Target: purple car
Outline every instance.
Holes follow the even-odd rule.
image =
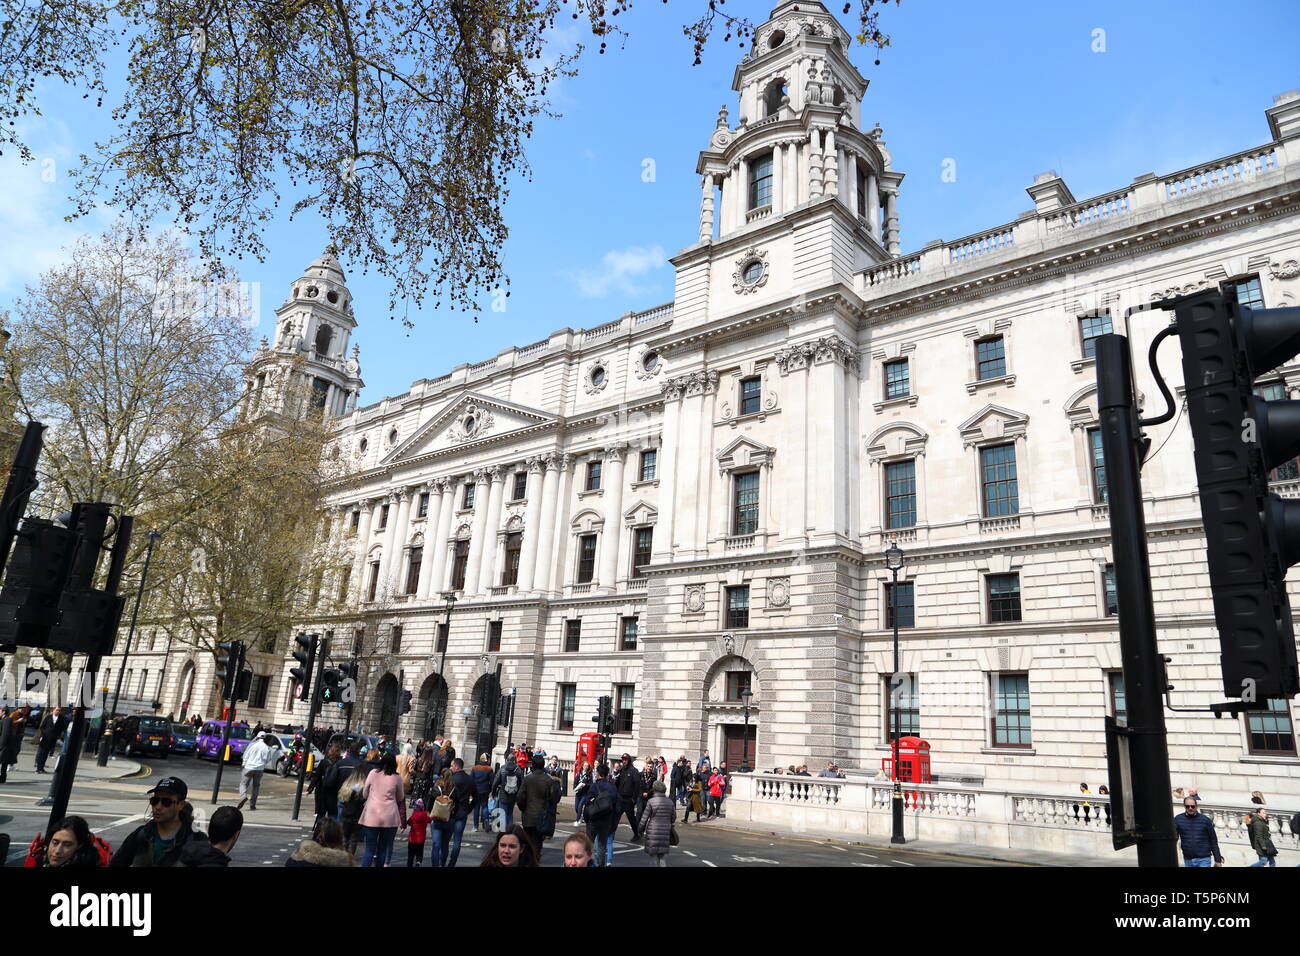
[[[197,739],[195,755],[198,759],[216,759],[220,751],[226,723],[224,720],[213,720],[205,723],[201,729]],[[241,761],[243,752],[249,741],[249,726],[244,723],[236,723],[230,727],[229,741],[231,762]]]

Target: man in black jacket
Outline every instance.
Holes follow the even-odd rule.
[[[342,808],[338,801],[338,792],[341,786],[356,767],[364,765],[365,761],[360,756],[360,740],[354,740],[350,745],[346,754],[329,769],[321,784],[325,789],[324,804],[336,812],[336,818],[341,820]]]
[[[505,825],[508,829],[514,822],[514,810],[521,793],[525,775],[518,765],[516,752],[513,748],[508,751],[505,759],[493,778],[491,796],[499,801],[505,815]]]
[[[68,719],[62,707],[56,707],[51,713],[47,713],[40,724],[38,735],[35,773],[42,774],[46,772],[45,767],[49,755],[62,737],[67,727]]]
[[[622,755],[616,786],[621,800],[620,811],[615,824],[625,815],[632,833],[632,840],[637,841],[638,835],[637,822],[635,812],[638,799],[642,791],[643,777],[636,768],[630,755],[626,753]]]
[[[554,833],[556,809],[560,800],[561,783],[545,771],[545,760],[539,755],[534,755],[530,761],[530,772],[525,776],[518,804],[522,814],[521,822],[533,844],[540,862],[545,840]]]
[[[207,842],[206,836],[193,828],[192,811],[186,802],[187,786],[179,777],[165,777],[149,792],[152,811],[152,820],[133,831],[122,843],[110,862],[110,867],[168,867],[176,865],[188,844],[193,841]]]
[[[208,823],[208,842],[195,840],[185,845],[180,854],[181,866],[199,868],[227,868],[230,863],[230,854],[239,838],[243,821],[242,813],[236,807],[222,806],[214,812]]]
[[[452,773],[452,790],[453,808],[450,822],[452,826],[451,845],[447,866],[454,867],[457,861],[464,829],[476,797],[476,790],[471,775],[464,771],[463,760],[455,757],[449,762]]]

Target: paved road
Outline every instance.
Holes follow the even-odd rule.
[[[677,825],[682,843],[669,856],[670,867],[766,867],[795,866],[875,867],[974,866],[1005,865],[983,860],[762,834],[728,828],[722,823]],[[74,787],[70,811],[86,817],[93,830],[115,846],[143,820],[148,808],[145,792],[164,775],[176,775],[185,780],[198,818],[204,820],[214,807],[210,800],[217,765],[189,757],[172,757],[167,760],[139,758],[144,766],[139,777],[114,780],[83,780]],[[302,823],[290,819],[297,779],[266,775],[257,812],[245,808],[245,826],[232,860],[237,867],[280,866],[309,832],[313,813],[311,797],[304,794]],[[0,788],[0,831],[11,834],[13,843],[7,865],[21,865],[29,840],[47,824],[48,810],[34,805],[48,790],[50,777],[19,771],[10,774],[10,783]],[[628,842],[630,833],[624,824],[617,833],[615,847],[616,866],[644,867],[652,864],[639,845]],[[572,799],[564,800],[556,836],[547,842],[543,865],[560,866],[562,839],[572,832]],[[490,835],[468,831],[464,837],[460,860],[461,866],[476,866],[492,843]],[[219,804],[235,804],[238,792],[238,766],[226,765]],[[398,834],[392,865],[404,867],[407,855],[405,834]]]

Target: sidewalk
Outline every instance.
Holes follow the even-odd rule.
[[[1113,859],[1101,858],[1079,854],[1054,853],[1042,851],[984,847],[961,843],[952,843],[928,840],[911,840],[905,845],[893,845],[888,837],[810,830],[796,830],[772,824],[760,824],[728,821],[725,817],[698,823],[703,827],[710,827],[837,844],[869,846],[883,850],[952,856],[970,859],[1019,864],[1029,866],[1074,867],[1132,867],[1136,865],[1135,859],[1117,853]]]
[[[7,783],[0,786],[4,788],[21,787],[21,792],[37,789],[43,790],[49,787],[59,760],[58,755],[52,753],[46,763],[46,774],[35,774],[35,761],[36,749],[30,740],[25,742],[17,763],[9,768]],[[147,775],[147,768],[139,761],[122,757],[111,757],[106,767],[98,767],[94,754],[82,753],[78,761],[76,779],[80,781],[93,780],[113,780]]]

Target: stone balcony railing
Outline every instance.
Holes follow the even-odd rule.
[[[1247,192],[1287,181],[1300,175],[1294,157],[1288,167],[1285,148],[1276,142],[1163,176],[1139,176],[1130,186],[1062,207],[1026,214],[1015,221],[951,242],[932,242],[921,251],[899,256],[858,273],[856,289],[861,295],[872,298],[961,278],[965,275],[1066,247],[1077,240],[1090,240],[1121,229],[1133,228]]]
[[[1109,797],[1036,793],[936,784],[904,784],[905,832],[908,838],[969,843],[973,846],[1045,850],[1112,858]],[[892,831],[892,785],[886,780],[856,778],[841,779],[756,773],[733,775],[728,817],[743,822],[784,824],[802,832],[887,835]],[[1201,810],[1211,815],[1226,863],[1237,864],[1256,862],[1243,819],[1251,808],[1201,803]],[[1269,825],[1278,851],[1300,851],[1300,838],[1290,832],[1289,820],[1295,809],[1270,808]],[[1170,801],[1171,818],[1182,811],[1181,802]],[[1121,852],[1135,859],[1132,848]]]

